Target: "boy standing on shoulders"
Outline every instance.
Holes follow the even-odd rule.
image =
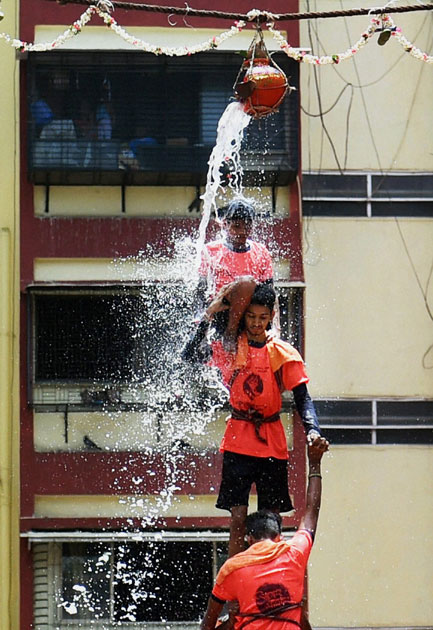
[[[271,285],[257,285],[244,316],[244,331],[239,335],[236,354],[227,352],[221,342],[214,343],[211,364],[219,368],[224,384],[229,388],[231,411],[220,448],[223,453],[222,479],[216,507],[231,511],[229,557],[244,549],[245,522],[251,485],[255,482],[258,498],[258,510],[267,509],[276,512],[290,512],[293,508],[288,487],[288,452],[286,435],[280,419],[282,400],[281,394],[285,390],[292,390],[296,407],[302,419],[309,444],[317,446],[323,443],[315,410],[306,386],[308,379],[302,358],[296,349],[289,344],[268,334],[268,328],[274,315],[275,293]],[[219,295],[206,310],[209,319],[223,307],[222,300]]]
[[[328,450],[329,444],[324,438],[320,438],[316,444],[308,446],[309,472],[305,514],[302,519],[298,530],[289,542],[281,539],[281,517],[275,513],[264,510],[252,514],[247,517],[246,529],[249,548],[226,561],[218,573],[201,628],[203,630],[214,630],[225,601],[237,602],[237,609],[225,625],[240,630],[249,624],[256,630],[263,630],[273,628],[277,630],[293,630],[294,625],[300,628],[309,627],[308,620],[302,610],[302,602],[307,564],[317,526],[321,500],[321,477],[320,466],[323,453]]]
[[[230,350],[234,350],[240,321],[257,283],[273,283],[272,259],[266,247],[250,238],[256,216],[254,208],[249,202],[241,197],[230,202],[226,208],[222,209],[222,219],[223,237],[204,245],[199,273],[199,281],[197,291],[197,300],[201,309],[205,308],[207,294],[213,299],[221,290],[225,308],[213,321],[217,334],[223,337],[225,347]]]

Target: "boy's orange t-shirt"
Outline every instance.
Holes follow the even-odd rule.
[[[205,245],[199,270],[200,276],[205,277],[210,276],[214,286],[214,295],[224,286],[244,275],[251,275],[259,282],[264,282],[271,279],[273,275],[272,260],[267,248],[263,245],[254,241],[248,241],[249,249],[244,252],[236,252],[227,247],[222,240],[216,240]]]
[[[233,374],[232,362],[229,354],[224,351],[221,342],[217,342],[213,350],[212,363],[221,370],[224,383],[230,387],[230,403],[232,408],[243,411],[255,410],[265,417],[272,416],[281,410],[282,400],[279,387],[271,367],[269,354],[266,344],[262,347],[248,346],[248,353],[245,366],[240,370],[230,386],[230,380]],[[273,457],[279,459],[288,459],[287,439],[281,420],[262,424],[259,433],[266,441],[266,445],[258,439],[252,422],[235,419],[228,417],[226,428],[220,447],[220,451],[228,451],[256,457]],[[302,383],[307,383],[308,379],[302,360],[286,362],[282,367],[282,381],[285,389],[290,390]]]
[[[307,530],[298,530],[290,541],[290,546],[287,552],[268,562],[261,564],[246,565],[231,572],[223,580],[215,585],[212,591],[213,595],[220,600],[227,601],[238,601],[241,613],[269,613],[274,609],[289,603],[297,603],[301,601],[303,596],[305,571],[313,542],[311,535]],[[263,628],[267,630],[293,630],[294,626],[291,622],[273,621],[269,619],[257,619],[248,624],[248,628],[255,630]],[[281,613],[281,616],[300,622],[301,608]],[[235,630],[239,628],[250,617],[236,617]],[[238,555],[241,556],[253,552],[255,545]],[[269,545],[276,544],[269,540]]]

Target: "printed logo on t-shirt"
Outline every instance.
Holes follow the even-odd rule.
[[[252,400],[259,395],[263,393],[264,387],[263,381],[261,377],[256,374],[252,373],[243,381],[243,390],[250,400]]]
[[[267,614],[291,603],[291,600],[289,592],[283,584],[279,583],[266,583],[259,587],[256,592],[256,603],[257,607],[262,614]]]

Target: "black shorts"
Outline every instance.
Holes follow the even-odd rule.
[[[294,509],[289,495],[288,484],[288,474],[287,461],[274,458],[262,458],[225,451],[223,458],[222,479],[218,499],[216,504],[217,508],[229,510],[236,506],[248,506],[248,502],[252,484],[256,485],[258,500],[258,509],[266,509],[277,510],[281,512],[287,512]]]

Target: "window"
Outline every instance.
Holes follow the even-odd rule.
[[[170,621],[183,622],[182,627],[197,627],[204,613],[217,571],[227,557],[227,542],[217,540],[222,536],[216,534],[215,541],[209,540],[181,540],[183,533],[178,533],[178,540],[133,542],[129,540],[104,542],[95,533],[93,540],[79,542],[47,543],[34,543],[33,552],[35,577],[35,627],[50,630],[75,625],[86,630],[96,627],[102,627],[106,630],[135,627],[160,628]],[[53,575],[42,580],[43,572],[47,575],[49,566]],[[47,619],[51,620],[44,627],[41,622]]]
[[[293,286],[287,287],[277,285],[276,290],[278,298],[281,334],[282,339],[286,340],[301,352],[302,348],[303,314],[303,287],[297,287]]]
[[[176,373],[180,378],[187,377],[186,368],[178,358],[178,351],[184,342],[187,330],[182,328],[190,320],[192,311],[191,296],[182,284],[155,283],[140,287],[113,286],[32,288],[29,292],[30,323],[30,401],[34,404],[74,404],[95,409],[102,406],[143,403],[148,391],[172,382]]]
[[[433,444],[433,401],[415,400],[407,401],[385,400],[316,400],[315,404],[323,432],[333,444]]]
[[[28,110],[29,130],[29,170],[32,181],[37,184],[178,185],[204,185],[206,177],[208,158],[215,143],[218,119],[233,96],[233,85],[243,58],[239,55],[219,52],[205,53],[186,58],[170,58],[144,53],[56,52],[29,54]],[[298,161],[298,97],[295,91],[284,100],[279,113],[260,121],[252,121],[245,137],[243,166],[257,184],[285,185],[296,176]],[[280,52],[276,58],[295,86],[298,80],[298,64]]]
[[[124,409],[146,408],[150,411],[191,411],[197,404],[202,411],[208,403],[211,408],[223,403],[221,390],[214,386],[208,387],[205,370],[181,361],[180,352],[191,331],[191,318],[194,311],[192,292],[183,284],[156,282],[141,286],[33,287],[29,289],[29,403],[49,411],[71,411],[76,407],[92,411],[114,407]],[[297,347],[301,348],[302,287],[278,287],[282,335]]]
[[[305,216],[359,216],[376,217],[397,216],[420,217],[433,217],[433,177],[432,173],[418,174],[403,174],[393,173],[375,174],[371,173],[363,174],[347,174],[341,175],[325,173],[318,174],[303,174],[303,212]]]

